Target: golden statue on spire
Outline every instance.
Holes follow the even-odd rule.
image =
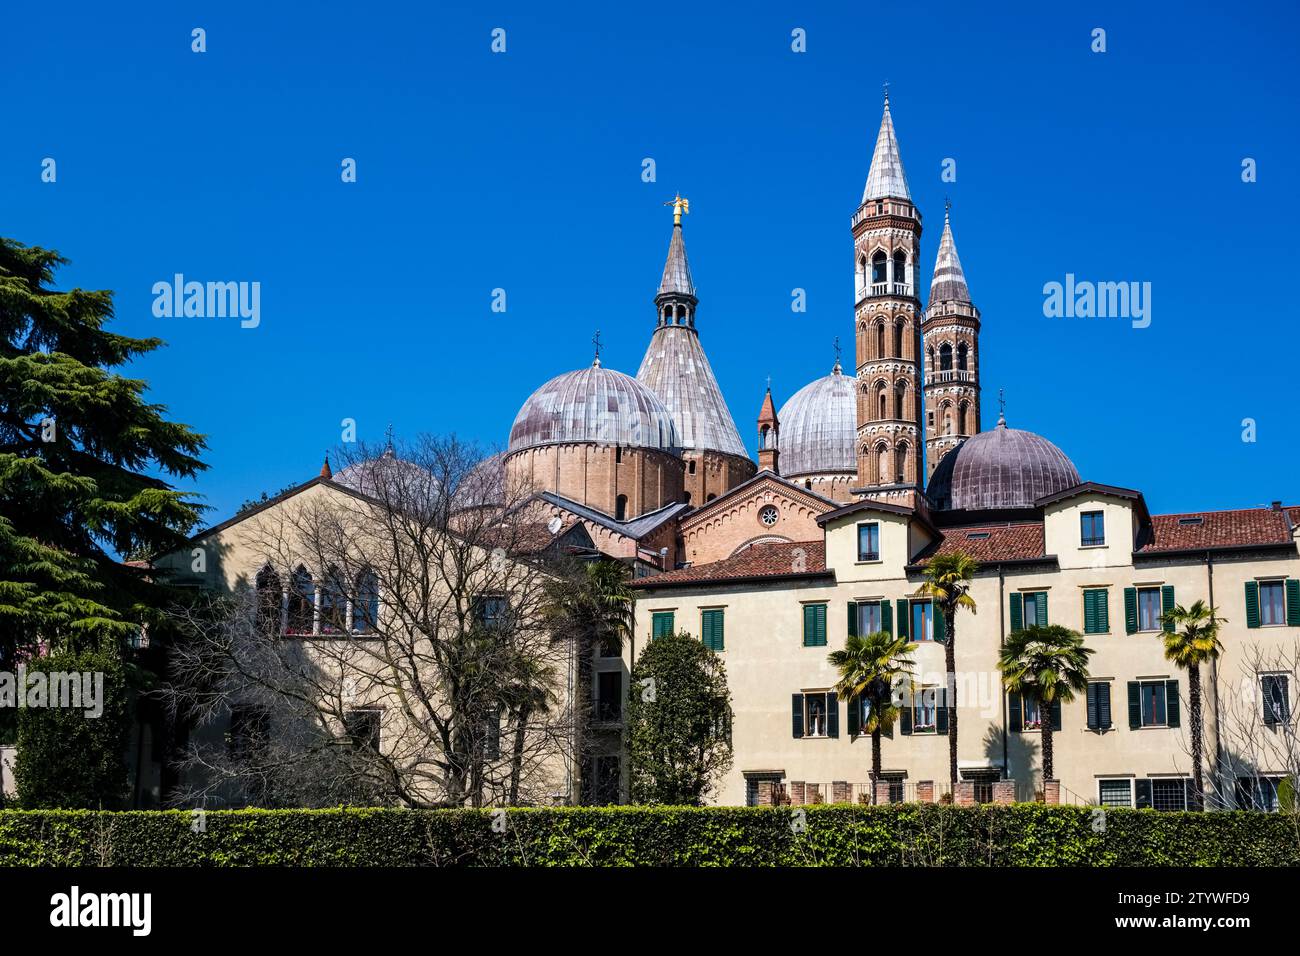
[[[689,200],[684,198],[677,194],[674,200],[663,203],[666,206],[672,206],[674,209],[674,226],[681,226],[681,218],[684,213],[689,214]]]

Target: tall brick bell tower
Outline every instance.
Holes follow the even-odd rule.
[[[915,505],[920,498],[922,433],[920,426],[921,405],[920,338],[921,305],[918,296],[918,256],[922,224],[908,187],[895,134],[886,87],[883,116],[861,204],[850,222],[854,241],[857,404],[857,439],[858,485],[853,493],[901,505]]]

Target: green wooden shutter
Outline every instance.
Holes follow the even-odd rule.
[[[847,634],[851,637],[858,635],[858,606],[856,602],[849,601],[847,606],[848,612]]]
[[[1023,629],[1023,599],[1021,594],[1017,593],[1010,594],[1010,626],[1013,633]]]
[[[854,738],[860,733],[861,727],[861,713],[863,702],[861,697],[856,696],[847,700],[847,732],[850,738]]]
[[[1023,730],[1023,715],[1022,698],[1019,693],[1009,692],[1007,696],[1008,704],[1008,714],[1009,730],[1012,732],[1019,732]]]
[[[1039,592],[1037,602],[1037,625],[1044,627],[1048,625],[1048,592]]]
[[[949,731],[949,709],[947,705],[947,688],[941,688],[936,690],[936,725],[935,730],[937,734],[947,735]]]
[[[1133,587],[1124,588],[1126,634],[1136,634],[1138,625],[1137,602],[1137,589]]]
[[[1179,680],[1166,680],[1166,695],[1167,727],[1176,728],[1180,726],[1180,705],[1178,684]]]
[[[1098,709],[1098,700],[1101,684],[1095,682],[1091,682],[1087,685],[1086,700],[1087,727],[1091,730],[1100,729],[1100,723]]]
[[[838,738],[839,720],[839,698],[837,692],[831,691],[826,694],[827,730],[827,736],[831,738]]]
[[[1090,634],[1099,633],[1097,613],[1098,596],[1101,592],[1094,590],[1084,590],[1083,595],[1084,621],[1084,632]],[[1092,726],[1091,719],[1089,726]]]
[[[1109,633],[1108,596],[1108,589],[1098,589],[1092,593],[1096,595],[1095,599],[1098,627],[1098,633]]]
[[[674,612],[659,612],[652,615],[652,639],[657,638],[674,633]]]
[[[1259,606],[1258,585],[1257,581],[1246,581],[1245,586],[1246,616],[1247,628],[1260,628],[1260,613]]]
[[[1138,729],[1142,726],[1140,693],[1141,689],[1140,682],[1131,681],[1127,683],[1128,691],[1129,725],[1130,729]]]
[[[909,638],[910,618],[910,603],[908,599],[899,599],[898,604],[898,636],[901,638]]]
[[[933,636],[936,643],[945,643],[947,638],[947,630],[946,619],[940,608],[932,604],[933,626]]]
[[[1287,579],[1285,583],[1287,626],[1300,626],[1300,580],[1294,579]]]
[[[803,606],[803,646],[814,646],[816,629],[815,605],[807,604]]]
[[[1050,714],[1051,724],[1053,732],[1062,730],[1062,704],[1059,697],[1051,701]]]
[[[1175,591],[1173,585],[1164,585],[1161,590],[1162,596],[1162,615],[1171,611],[1175,605]],[[1171,634],[1174,630],[1174,625],[1172,621],[1166,620],[1163,624],[1163,629]]]
[[[1098,683],[1098,720],[1100,729],[1108,729],[1112,726],[1111,715],[1111,684],[1107,682]]]
[[[904,693],[903,699],[900,709],[900,716],[899,723],[901,735],[911,735],[913,726],[913,710],[912,691],[909,690]]]
[[[827,619],[826,621],[827,608],[826,604],[815,605],[816,609],[816,638],[817,646],[826,646],[827,642]]]
[[[720,651],[724,649],[724,612],[719,609],[703,611],[701,628],[702,634],[702,641],[705,646],[714,651]]]
[[[792,695],[792,723],[793,737],[800,740],[804,735],[803,729],[804,709],[804,698],[803,694],[797,693]]]
[[[888,633],[893,633],[893,619],[892,606],[890,600],[883,600],[880,602],[881,612],[881,618],[882,630]]]

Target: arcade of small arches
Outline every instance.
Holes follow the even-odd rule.
[[[678,300],[664,301],[659,307],[659,322],[660,326],[669,325],[683,325],[694,326],[694,308],[687,302]]]
[[[859,331],[865,335],[867,348],[865,350],[867,360],[898,359],[913,361],[915,357],[909,354],[909,344],[911,328],[910,316],[896,315],[891,318],[882,315],[872,320],[863,319],[859,323]]]
[[[288,582],[283,582],[278,572],[267,563],[255,577],[258,625],[261,632],[294,636],[309,636],[327,634],[371,634],[378,625],[380,595],[378,577],[371,569],[363,569],[349,580],[337,567],[331,565],[318,583],[310,571],[301,563],[290,575]]]
[[[864,472],[869,482],[876,484],[903,484],[915,481],[910,455],[911,443],[905,439],[891,444],[883,439],[871,444],[862,444],[860,453],[866,465]]]

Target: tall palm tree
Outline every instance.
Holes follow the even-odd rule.
[[[1076,693],[1086,692],[1088,681],[1088,662],[1094,651],[1086,646],[1081,635],[1061,625],[1033,625],[1009,635],[1001,650],[998,665],[1005,689],[1035,702],[1038,709],[1042,739],[1042,768],[1044,782],[1054,778],[1051,707],[1055,701],[1068,702],[1074,700]]]
[[[510,774],[507,793],[507,805],[518,805],[520,781],[524,762],[528,724],[533,715],[549,713],[554,696],[554,668],[525,655],[516,655],[508,662],[506,679],[501,694],[501,702],[513,722],[515,728],[510,767]]]
[[[556,577],[548,583],[546,613],[554,634],[571,636],[575,642],[576,684],[574,695],[573,761],[574,797],[579,803],[583,799],[584,767],[593,714],[591,689],[593,656],[599,647],[603,656],[621,656],[625,638],[631,633],[634,617],[634,597],[629,586],[630,574],[627,565],[617,561],[602,559],[586,563]]]
[[[865,635],[850,635],[844,648],[828,655],[828,661],[839,670],[841,677],[835,688],[838,695],[849,701],[849,706],[859,706],[859,700],[867,700],[868,710],[861,724],[862,731],[870,733],[872,742],[872,802],[875,803],[875,785],[881,773],[881,733],[890,731],[901,713],[892,695],[894,687],[900,677],[911,675],[913,649],[907,638],[895,636],[887,632],[878,631]]]
[[[1188,672],[1190,731],[1194,784],[1193,809],[1203,810],[1203,722],[1200,665],[1218,658],[1223,649],[1218,636],[1220,624],[1227,620],[1217,616],[1218,609],[1210,606],[1200,599],[1187,608],[1177,605],[1165,612],[1161,619],[1165,627],[1164,640],[1166,658]]]
[[[925,579],[918,591],[921,596],[930,598],[935,613],[942,614],[946,625],[945,662],[947,674],[947,705],[949,709],[950,782],[955,790],[958,777],[958,718],[956,692],[955,647],[957,631],[956,610],[964,608],[976,613],[976,603],[969,593],[971,581],[978,569],[978,563],[963,551],[932,557],[925,569]]]

